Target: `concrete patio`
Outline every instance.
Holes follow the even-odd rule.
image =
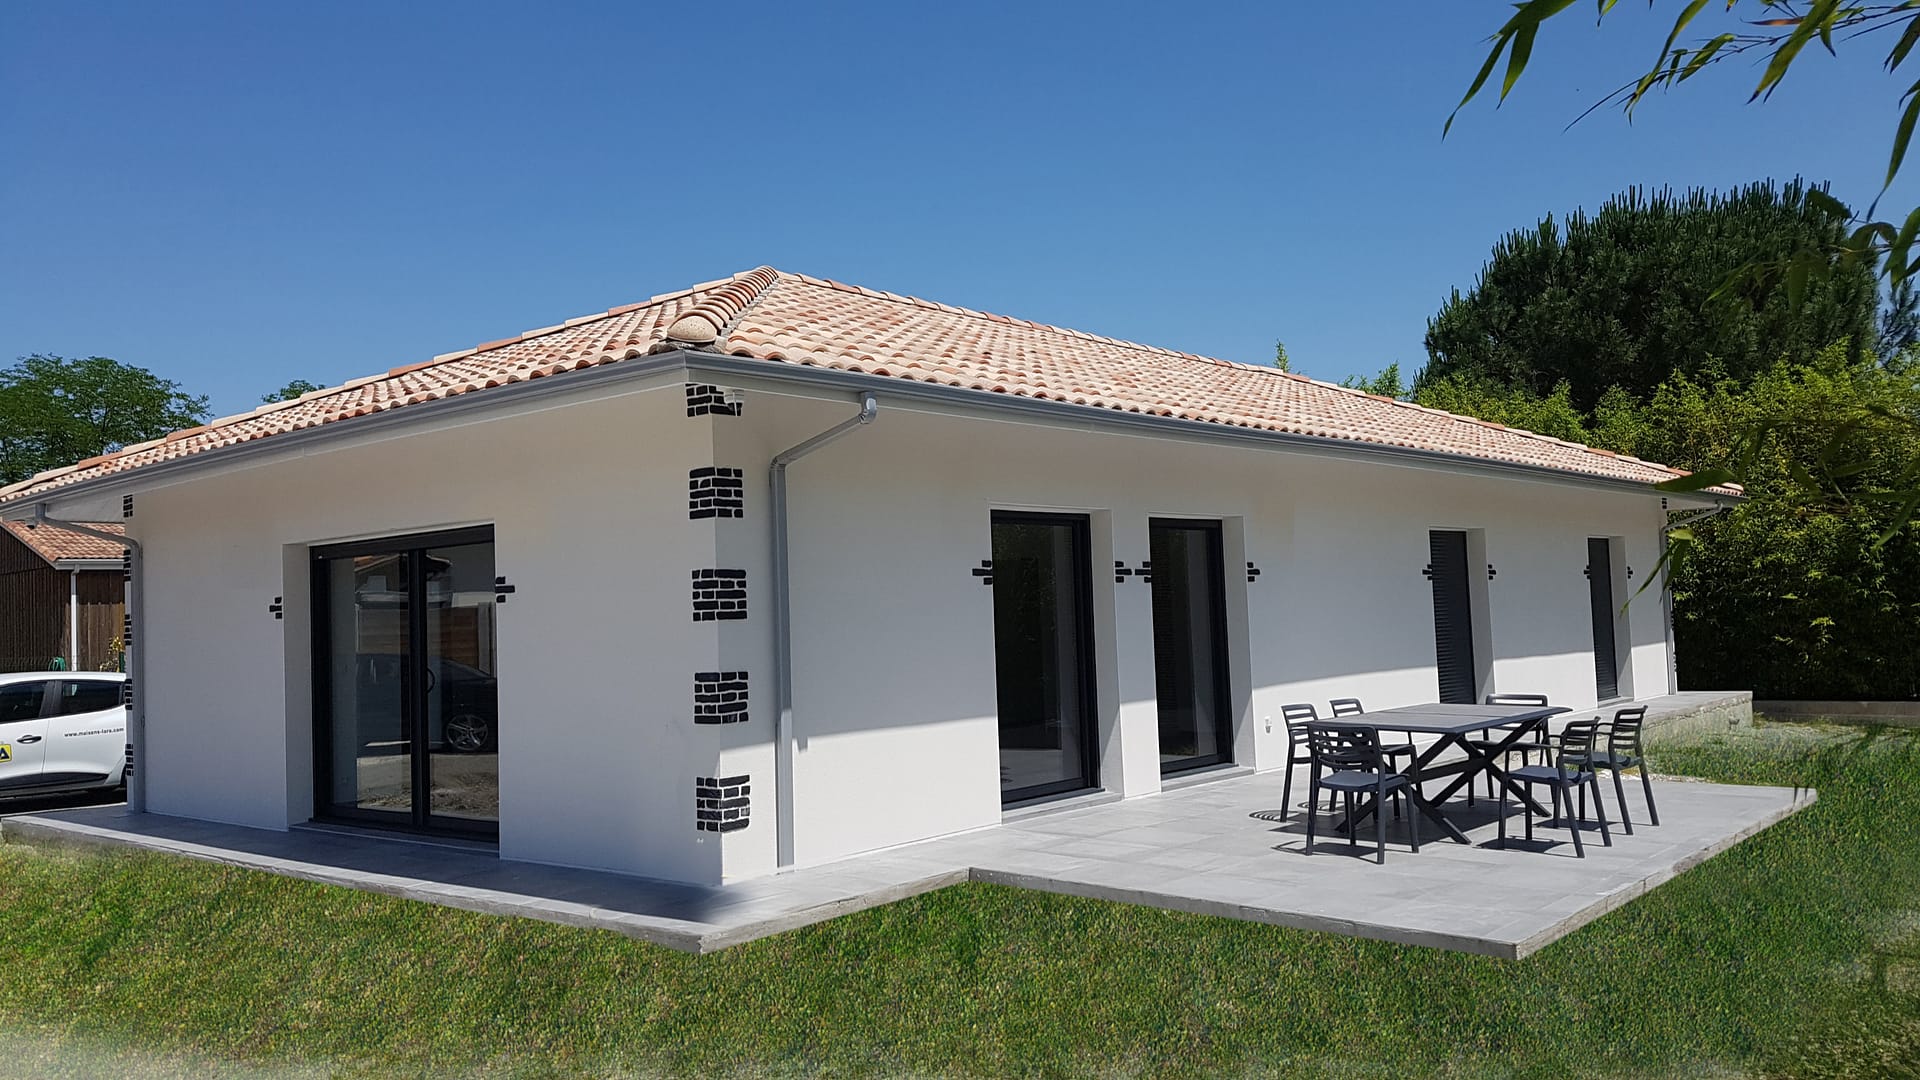
[[[0,840],[33,844],[98,844],[132,846],[479,911],[609,929],[677,949],[703,953],[964,881],[979,881],[1509,958],[1527,955],[1812,803],[1813,791],[1657,779],[1654,784],[1663,826],[1647,826],[1636,783],[1628,796],[1637,831],[1604,848],[1596,831],[1587,831],[1588,858],[1576,860],[1565,829],[1542,829],[1535,845],[1489,846],[1497,830],[1492,804],[1449,805],[1473,844],[1429,841],[1416,856],[1407,849],[1403,824],[1390,828],[1386,863],[1375,865],[1369,846],[1350,849],[1338,835],[1308,858],[1300,815],[1282,825],[1250,815],[1280,807],[1283,774],[1238,771],[1141,799],[1049,809],[994,827],[727,886],[708,888],[657,882],[610,873],[501,861],[488,848],[314,827],[274,832],[96,807],[10,817],[0,824]]]

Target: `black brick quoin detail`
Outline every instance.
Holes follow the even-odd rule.
[[[134,496],[130,494],[123,496],[122,507],[123,518],[131,519],[134,515]]]
[[[692,621],[743,620],[747,618],[747,590],[746,571],[737,569],[704,569],[692,571]]]
[[[710,466],[691,470],[689,474],[689,515],[692,520],[712,518],[744,518],[744,492],[743,469]]]
[[[725,833],[747,828],[750,816],[750,775],[740,775],[729,777],[696,777],[696,826],[698,831]]]
[[[282,620],[284,611],[283,598],[277,595],[273,600],[269,607],[270,612],[276,620]]]
[[[1114,565],[1115,583],[1124,583],[1128,577],[1132,575],[1134,571],[1127,567],[1123,561],[1115,560]]]
[[[714,385],[686,383],[687,414],[690,418],[705,415],[728,416],[741,416],[744,408],[743,404],[728,404],[720,387]]]
[[[694,675],[693,718],[695,724],[724,724],[748,721],[748,673],[744,671],[726,672],[699,672]]]
[[[1251,560],[1246,563],[1247,569],[1247,579],[1248,583],[1252,583],[1256,582],[1262,572]]]
[[[982,585],[993,585],[992,560],[981,560],[979,566],[971,570],[972,575],[979,579]]]

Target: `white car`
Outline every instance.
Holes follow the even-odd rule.
[[[125,674],[51,671],[0,674],[0,798],[123,786],[128,750],[126,730],[129,711],[123,696]]]

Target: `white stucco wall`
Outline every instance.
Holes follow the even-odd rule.
[[[306,821],[313,810],[307,546],[486,523],[494,527],[496,568],[518,591],[497,610],[501,846],[502,856],[709,881],[721,877],[720,839],[694,831],[692,779],[731,766],[690,720],[691,673],[714,667],[720,631],[689,620],[689,569],[713,566],[713,526],[687,520],[687,472],[712,459],[707,425],[688,420],[678,380],[658,390],[323,453],[140,494],[132,526],[146,548],[148,747],[144,766],[150,811],[268,827]],[[284,596],[288,617],[275,622],[266,605]]]
[[[133,531],[146,544],[148,799],[152,811],[280,829],[313,814],[307,549],[317,544],[486,523],[495,528],[496,568],[518,591],[499,611],[501,855],[708,883],[773,872],[778,854],[767,465],[773,454],[853,415],[853,403],[749,392],[743,417],[688,418],[678,377],[651,390],[416,432],[139,492]],[[1090,515],[1101,786],[1133,798],[1160,790],[1150,588],[1106,571],[1148,560],[1148,519],[1160,516],[1223,520],[1236,762],[1267,770],[1285,764],[1280,704],[1358,695],[1371,709],[1432,700],[1437,696],[1427,530],[1470,530],[1484,601],[1481,691],[1540,692],[1577,709],[1595,704],[1585,557],[1589,535],[1623,539],[1616,594],[1624,601],[1658,560],[1658,497],[920,412],[886,399],[879,418],[791,468],[796,747],[791,798],[794,861],[802,866],[1001,820],[991,593],[970,571],[990,555],[993,509],[1049,509]],[[1667,662],[1660,596],[1650,590],[1620,620],[1622,694],[1664,694]],[[723,835],[694,829],[693,777],[751,775],[752,825]],[[745,724],[693,725],[689,715],[693,672],[748,670],[753,711]],[[734,622],[690,621],[689,570],[746,570],[750,619]],[[745,518],[688,521],[687,471],[710,464],[744,470]]]
[[[969,571],[991,555],[990,513],[994,508],[1086,512],[1092,519],[1102,786],[1132,797],[1159,790],[1150,592],[1137,578],[1116,585],[1111,559],[1135,566],[1147,558],[1149,518],[1196,517],[1226,520],[1238,762],[1266,770],[1286,761],[1283,703],[1356,696],[1375,709],[1436,699],[1432,587],[1425,575],[1429,529],[1466,529],[1497,575],[1478,578],[1481,692],[1535,692],[1580,710],[1596,704],[1585,546],[1589,536],[1622,537],[1636,587],[1658,558],[1659,498],[1555,485],[892,411],[878,421],[793,468],[797,863],[806,864],[1000,820],[991,593]],[[1640,596],[1620,622],[1622,696],[1665,694],[1665,628],[1659,593]],[[795,441],[847,414],[849,406],[762,406],[782,441]],[[1250,559],[1263,571],[1254,584],[1231,572]]]

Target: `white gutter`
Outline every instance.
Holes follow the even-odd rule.
[[[775,739],[776,761],[775,787],[776,803],[777,866],[790,867],[794,861],[794,802],[792,786],[794,765],[793,678],[790,591],[787,467],[793,462],[873,420],[879,408],[874,392],[862,393],[859,414],[772,457],[770,466],[775,676],[777,708]]]
[[[127,658],[127,673],[132,689],[127,726],[127,739],[134,771],[127,779],[129,811],[144,812],[146,806],[145,775],[146,771],[144,657],[142,546],[133,536],[106,533],[81,523],[53,519],[47,516],[47,503],[35,504],[33,523],[37,526],[46,525],[124,546],[129,553],[127,595],[126,631],[123,642]]]

